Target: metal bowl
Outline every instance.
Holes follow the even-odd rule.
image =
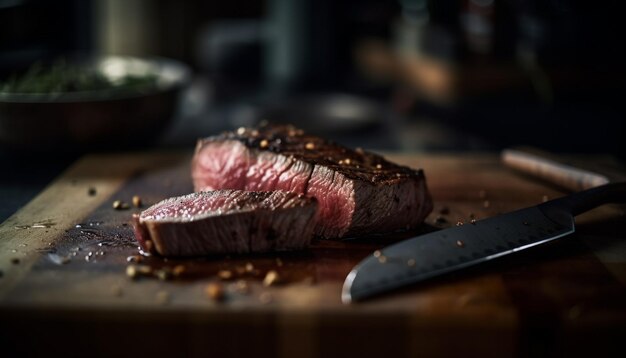
[[[140,91],[131,88],[115,87],[93,91],[37,94],[14,93],[0,92],[0,145],[6,149],[14,149],[32,152],[46,152],[103,149],[116,149],[142,146],[155,140],[174,116],[181,91],[190,81],[190,70],[186,65],[172,60],[160,58],[142,58],[110,56],[80,60],[81,65],[93,66],[110,79],[125,75],[139,76],[149,74],[155,77],[156,85]]]

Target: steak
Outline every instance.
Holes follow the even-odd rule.
[[[284,190],[317,198],[318,204],[316,235],[323,238],[336,238],[374,234],[413,228],[420,225],[433,208],[423,171],[391,163],[380,156],[360,149],[353,150],[328,140],[306,134],[302,131],[291,126],[263,126],[256,129],[246,128],[199,140],[192,162],[192,176],[195,191],[223,189],[262,191]]]
[[[262,192],[255,192],[236,190],[218,190],[207,192],[200,192],[164,200],[133,216],[133,223],[136,237],[143,250],[165,256],[192,256],[222,253],[247,253],[303,249],[309,245],[314,235],[315,217],[317,201],[300,194],[282,191]]]

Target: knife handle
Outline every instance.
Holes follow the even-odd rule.
[[[609,183],[609,178],[603,175],[566,164],[557,160],[553,155],[536,149],[525,148],[521,150],[515,149],[507,149],[502,152],[501,157],[503,163],[508,166],[518,171],[535,176],[573,191],[577,191],[584,190]]]
[[[611,183],[575,193],[562,198],[556,199],[550,202],[563,207],[574,216],[578,215],[604,204],[615,203],[626,203],[626,182],[620,182],[618,183]]]

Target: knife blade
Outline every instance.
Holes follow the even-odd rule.
[[[467,224],[411,238],[376,251],[364,259],[348,274],[342,289],[342,302],[347,303],[357,301],[401,287],[422,281],[457,270],[482,263],[564,237],[576,231],[573,217],[603,204],[626,202],[626,183],[615,183],[601,186],[576,193],[535,206]]]

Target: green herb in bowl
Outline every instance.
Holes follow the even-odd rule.
[[[180,95],[190,80],[190,69],[185,65],[173,60],[161,58],[145,58],[114,56],[84,57],[73,62],[61,60],[45,64],[41,63],[33,64],[28,70],[15,75],[0,84],[0,150],[15,150],[19,153],[24,152],[78,151],[103,149],[110,150],[113,143],[116,149],[137,147],[153,142],[166,127],[177,111]]]
[[[15,74],[5,81],[0,83],[0,93],[43,94],[53,94],[77,92],[87,92],[119,89],[143,91],[156,87],[158,75],[149,73],[138,75],[130,73],[123,74],[115,78],[106,73],[102,68],[84,64],[68,62],[62,58],[49,65],[45,65],[40,62],[31,65],[25,73],[19,75]]]

